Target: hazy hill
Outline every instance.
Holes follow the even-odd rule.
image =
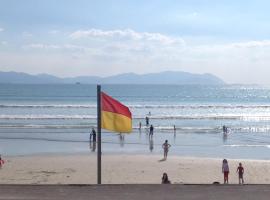
[[[60,78],[52,75],[46,74],[31,75],[29,74],[17,72],[0,72],[0,83],[13,83],[36,84],[62,84],[66,83],[73,84],[77,83],[86,84],[98,84],[96,83],[105,84],[224,84],[224,81],[217,77],[211,74],[194,74],[185,72],[177,71],[165,71],[167,72],[153,73],[145,74],[141,75],[133,73],[127,73],[106,77],[102,78],[97,76],[84,76],[64,78]]]

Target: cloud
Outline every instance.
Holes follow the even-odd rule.
[[[270,47],[270,40],[263,40],[261,41],[250,41],[238,43],[232,43],[231,45],[232,47],[241,48],[254,48],[261,47],[259,48],[264,47]]]
[[[0,27],[0,32],[3,32],[4,30],[4,29]]]
[[[34,49],[45,50],[70,50],[85,51],[90,49],[92,49],[84,46],[69,44],[65,44],[61,45],[57,44],[53,44],[37,43],[32,43],[34,44],[30,44],[22,46],[23,49],[28,50]]]
[[[34,35],[32,33],[25,31],[22,33],[23,38],[24,37],[32,37]]]
[[[201,44],[193,41],[190,37],[188,43],[180,37],[175,37],[158,33],[137,32],[130,29],[105,31],[97,29],[91,29],[89,30],[79,30],[68,34],[60,32],[61,39],[52,43],[41,42],[37,43],[31,43],[23,45],[21,49],[24,56],[17,59],[6,55],[1,57],[2,63],[8,66],[12,62],[19,62],[12,65],[24,66],[37,71],[36,65],[47,71],[40,71],[54,74],[62,76],[72,76],[85,74],[106,76],[121,73],[128,72],[145,73],[169,70],[178,70],[196,73],[212,73],[219,76],[229,83],[270,83],[269,79],[266,75],[270,73],[269,64],[270,66],[270,40],[266,40],[218,43],[217,41],[206,40]],[[32,57],[35,53],[35,58]]]
[[[183,43],[184,41],[180,38],[175,38],[164,35],[159,33],[139,32],[134,32],[136,31],[130,29],[120,30],[113,30],[105,31],[98,29],[91,29],[89,30],[79,30],[74,32],[69,35],[71,39],[83,39],[88,38],[93,39],[93,38],[114,39],[130,40],[139,41],[147,41],[160,42],[163,44],[167,44],[180,43],[178,42]]]
[[[34,43],[36,44],[29,44],[22,47],[25,49],[40,49],[47,50],[58,49],[62,48],[58,45],[48,44]]]
[[[199,13],[198,12],[194,12],[188,15],[191,17],[198,17],[199,15]]]
[[[5,46],[9,43],[6,41],[1,41],[0,44],[4,46]]]
[[[53,35],[56,34],[60,33],[62,31],[58,30],[50,30],[48,33]]]

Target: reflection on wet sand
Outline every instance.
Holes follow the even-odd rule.
[[[96,142],[94,142],[90,141],[89,144],[89,149],[93,152],[97,151],[96,150]]]
[[[154,148],[154,141],[152,137],[150,137],[149,140],[149,148],[150,152],[152,152]]]
[[[119,140],[121,148],[122,147],[124,147],[125,140],[125,136],[124,135],[120,133],[119,136]]]

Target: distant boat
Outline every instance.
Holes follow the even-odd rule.
[[[77,85],[82,84],[79,82],[74,83]]]

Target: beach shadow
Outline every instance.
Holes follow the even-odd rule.
[[[160,160],[157,161],[159,162],[163,162],[167,160],[164,158]]]

